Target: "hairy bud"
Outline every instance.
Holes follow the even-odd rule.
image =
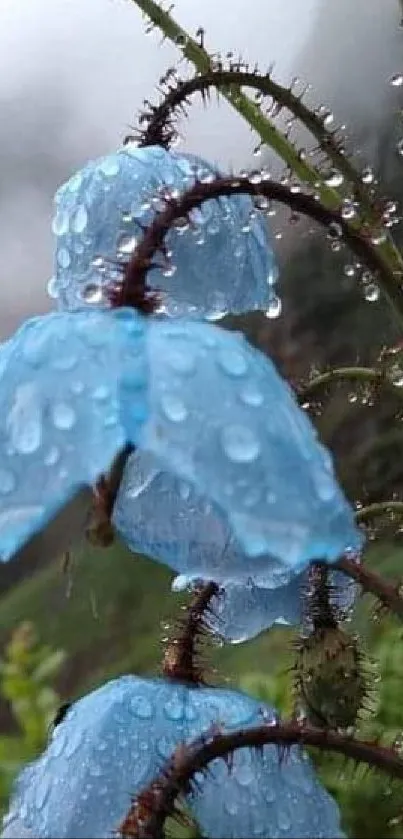
[[[355,640],[338,627],[323,627],[315,630],[311,635],[301,640],[297,653],[296,670],[296,686],[304,714],[312,725],[345,729],[355,724],[368,692],[364,657]]]

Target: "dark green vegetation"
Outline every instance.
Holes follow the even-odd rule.
[[[24,621],[33,621],[42,644],[66,651],[67,656],[60,670],[50,667],[48,675],[58,690],[61,702],[72,699],[104,680],[125,672],[156,674],[161,656],[161,639],[186,597],[170,593],[171,574],[156,564],[135,557],[120,549],[90,552],[75,562],[69,577],[64,574],[59,563],[44,569],[14,587],[0,599],[0,642],[3,650],[13,631]],[[290,711],[292,650],[290,643],[294,634],[280,627],[264,634],[254,641],[237,646],[213,647],[207,654],[208,665],[219,668],[220,677],[210,670],[211,680],[231,685],[239,685],[247,691],[275,704],[285,712]],[[328,787],[340,800],[348,834],[355,837],[402,837],[403,829],[398,817],[403,810],[403,799],[398,786],[392,791],[391,784],[378,774],[370,773],[363,778],[363,770],[324,755],[313,754]],[[403,669],[402,631],[395,619],[374,620],[373,601],[367,598],[360,603],[354,624],[346,627],[351,632],[358,629],[364,646],[379,662],[378,669],[370,670],[370,681],[374,688],[372,702],[376,713],[362,722],[362,734],[374,737],[383,731],[384,741],[391,742],[403,731],[403,707],[400,675]],[[19,763],[35,751],[38,745],[4,737],[0,738],[0,793],[4,804],[9,779]],[[385,544],[371,550],[370,562],[389,576],[397,576],[402,565],[403,548]],[[1,732],[16,735],[20,730],[8,702],[2,701]],[[38,655],[48,660],[49,652],[44,648]],[[54,694],[48,708],[54,705]]]

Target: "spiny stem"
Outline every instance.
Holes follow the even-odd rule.
[[[189,794],[192,790],[192,782],[196,774],[205,772],[211,762],[219,758],[228,761],[228,757],[237,750],[243,748],[261,749],[267,745],[275,745],[282,749],[286,749],[295,745],[301,745],[313,747],[339,754],[358,763],[364,763],[373,768],[380,769],[393,778],[403,779],[403,761],[396,750],[379,745],[373,742],[357,740],[343,734],[293,721],[284,721],[236,731],[229,734],[219,733],[208,734],[192,744],[179,746],[165,771],[142,793],[133,800],[129,813],[119,827],[118,834],[125,839],[137,837],[144,839],[159,839],[163,836],[164,822],[174,809],[176,800],[182,794]],[[148,807],[143,806],[146,794]],[[139,813],[140,808],[142,817],[140,824]]]
[[[301,180],[317,188],[322,202],[332,207],[338,206],[340,202],[340,197],[336,190],[327,186],[315,168],[302,159],[300,154],[293,146],[262,113],[260,108],[251,100],[241,92],[237,90],[223,91],[223,95],[240,115],[244,117],[251,128],[255,129],[263,142],[268,144]],[[144,12],[151,22],[163,32],[164,36],[180,47],[183,54],[201,74],[209,72],[213,69],[210,55],[175,21],[169,13],[164,11],[155,0],[132,0]]]
[[[223,91],[223,95],[238,112],[258,134],[261,140],[273,149],[297,177],[314,188],[318,193],[321,202],[326,206],[333,209],[339,207],[342,196],[338,191],[326,185],[323,176],[303,159],[300,153],[261,111],[261,109],[238,89]],[[201,74],[210,72],[213,68],[208,52],[202,47],[174,20],[169,12],[165,12],[155,0],[133,0],[154,25],[158,27],[174,44],[180,43],[183,54]],[[403,279],[403,258],[389,234],[386,239],[378,246],[391,273],[396,272],[398,278]],[[371,225],[374,219],[371,213],[363,220]],[[312,119],[307,128],[312,129]],[[324,148],[326,154],[329,149]]]
[[[371,213],[375,212],[375,206],[360,176],[344,152],[340,150],[340,144],[335,138],[335,132],[328,129],[321,118],[306,106],[300,97],[295,95],[291,88],[287,88],[274,81],[269,73],[264,75],[256,71],[229,69],[209,71],[179,82],[176,87],[170,89],[159,105],[153,109],[149,115],[147,127],[142,134],[140,145],[163,144],[164,127],[174,111],[191,96],[198,92],[203,94],[213,87],[223,95],[230,88],[235,87],[240,94],[242,87],[252,88],[270,97],[293,114],[309,131],[315,138],[324,153],[328,156],[335,167],[353,187],[355,196],[361,203],[361,209]],[[381,218],[375,220],[383,226]]]
[[[209,607],[211,600],[219,591],[218,585],[212,581],[196,588],[192,601],[188,607],[185,616],[180,622],[178,630],[168,644],[165,652],[162,669],[164,677],[187,684],[198,685],[203,684],[203,672],[197,660],[198,656],[197,644],[200,638],[206,634],[205,614]]]
[[[400,586],[386,581],[381,575],[370,569],[363,563],[357,563],[347,557],[343,557],[333,567],[337,568],[359,583],[365,592],[373,594],[387,609],[401,619],[403,619],[403,598]]]
[[[364,507],[357,511],[356,515],[356,519],[358,523],[366,522],[369,519],[388,513],[397,513],[403,517],[403,501],[395,500],[388,500],[386,501],[373,503]]]
[[[146,284],[146,275],[149,269],[153,267],[153,258],[163,245],[165,236],[177,219],[189,216],[190,212],[208,200],[226,196],[247,194],[251,196],[262,196],[289,206],[294,212],[303,214],[313,219],[323,226],[330,228],[334,226],[346,243],[356,254],[379,278],[386,296],[401,324],[403,320],[403,288],[397,281],[380,249],[372,245],[362,232],[355,229],[344,219],[339,211],[328,209],[312,197],[269,179],[254,184],[248,177],[217,177],[212,183],[203,183],[197,182],[177,199],[170,198],[164,210],[157,213],[134,252],[125,269],[118,305],[131,305],[130,294],[131,287],[138,289],[141,283]]]

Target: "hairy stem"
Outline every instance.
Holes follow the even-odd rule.
[[[388,377],[387,372],[380,369],[355,366],[350,367],[334,368],[319,374],[302,386],[299,391],[299,400],[303,401],[310,398],[319,390],[329,385],[339,382],[347,382],[349,381],[359,383],[380,384],[390,390],[394,395],[403,397],[403,389],[394,385],[392,380]]]
[[[289,141],[262,112],[256,104],[238,89],[230,89],[222,92],[224,96],[236,110],[258,134],[262,141],[271,147],[296,175],[301,180],[315,188],[323,204],[334,209],[340,205],[341,196],[338,191],[326,185],[323,177],[316,168],[308,164]],[[193,39],[187,33],[172,17],[170,13],[163,10],[155,0],[132,0],[157,28],[158,27],[174,44],[180,44],[183,54],[201,74],[212,72],[211,58],[206,50]],[[403,276],[403,258],[389,234],[385,240],[379,244],[379,249],[391,272],[396,272],[401,283]],[[300,110],[298,116],[310,131],[313,126],[311,115],[309,124],[305,123],[305,112]],[[373,213],[367,213],[368,218],[364,219],[371,225],[374,220]],[[327,144],[323,152],[329,153]]]
[[[403,599],[400,585],[391,583],[385,580],[381,575],[374,571],[369,569],[365,564],[355,562],[348,558],[344,557],[337,562],[334,566],[345,573],[361,585],[364,591],[372,594],[392,613],[403,620]]]
[[[177,199],[168,200],[166,208],[156,215],[133,254],[125,269],[118,305],[131,305],[131,288],[138,289],[141,284],[146,285],[146,273],[154,266],[153,260],[157,252],[162,249],[165,237],[177,219],[189,216],[192,210],[198,207],[208,200],[226,196],[245,194],[252,196],[262,196],[288,206],[295,212],[308,216],[327,228],[334,228],[360,260],[365,263],[378,276],[385,295],[402,325],[403,321],[403,288],[397,281],[380,249],[374,246],[362,232],[353,228],[342,216],[340,212],[326,208],[311,196],[271,180],[266,180],[256,183],[245,177],[217,177],[215,181],[201,184],[197,182]]]
[[[165,677],[188,684],[199,685],[203,683],[203,671],[198,660],[198,642],[206,633],[206,627],[204,619],[212,598],[218,593],[219,589],[218,585],[212,581],[196,588],[192,601],[186,611],[184,618],[180,621],[178,630],[168,644],[164,656],[162,671]]]
[[[373,742],[356,740],[346,735],[293,721],[285,721],[270,725],[266,724],[248,729],[244,729],[227,734],[215,732],[200,739],[192,744],[180,746],[165,771],[144,791],[133,801],[130,811],[119,827],[119,834],[125,839],[139,837],[150,839],[160,839],[164,834],[164,821],[174,811],[176,799],[182,794],[190,794],[195,775],[206,770],[210,763],[217,758],[227,760],[237,749],[244,748],[260,749],[267,745],[275,745],[282,749],[286,749],[296,744],[315,747],[342,755],[358,763],[364,763],[371,767],[380,769],[393,778],[403,779],[403,761],[396,750],[381,746]]]

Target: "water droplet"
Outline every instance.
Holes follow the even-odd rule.
[[[173,394],[166,393],[161,396],[161,408],[167,419],[173,422],[181,422],[185,421],[188,415],[188,411],[184,403],[180,398]]]
[[[80,295],[85,302],[91,304],[97,304],[103,301],[103,291],[102,287],[98,284],[94,283],[87,283],[80,291]]]
[[[59,402],[52,406],[52,419],[54,426],[60,430],[70,430],[74,425],[76,421],[76,415],[74,409],[68,404],[63,402]]]
[[[87,225],[88,221],[88,216],[87,211],[84,205],[80,205],[75,214],[73,218],[72,225],[72,230],[78,234],[82,233]]]
[[[351,199],[344,199],[342,203],[341,212],[342,218],[346,220],[353,218],[356,214],[356,209],[355,202]]]
[[[106,268],[105,262],[102,256],[97,256],[92,260],[91,264],[94,269],[100,272],[105,272]]]
[[[59,210],[53,219],[52,224],[52,231],[56,236],[60,236],[64,235],[68,232],[69,226],[69,217],[67,212]]]
[[[366,185],[371,185],[374,181],[374,173],[371,167],[367,165],[362,172],[361,177],[362,182]]]
[[[184,701],[178,696],[174,696],[164,704],[164,711],[167,718],[174,721],[178,721],[184,719]]]
[[[343,183],[344,179],[342,173],[332,168],[325,176],[324,181],[326,185],[332,188],[336,188],[340,187]]]
[[[0,468],[0,495],[6,495],[13,491],[16,485],[16,480],[14,474],[9,470],[4,468]]]
[[[250,382],[244,386],[240,392],[240,397],[243,402],[247,405],[254,407],[259,407],[263,404],[264,398],[262,393],[254,383]]]
[[[99,165],[99,169],[102,173],[108,177],[113,177],[117,175],[120,168],[120,164],[118,160],[114,157],[108,157],[103,160]]]
[[[270,300],[269,304],[264,314],[267,319],[275,319],[279,317],[281,313],[282,309],[282,302],[280,296],[274,295]]]
[[[364,291],[364,296],[366,301],[371,302],[375,302],[379,300],[380,294],[380,290],[379,286],[375,283],[370,283],[365,286]]]
[[[401,87],[403,84],[403,73],[396,73],[391,77],[390,82],[391,86],[396,87]]]
[[[229,459],[235,463],[249,463],[255,461],[260,452],[260,444],[253,431],[245,426],[239,425],[229,425],[222,431],[222,441],[224,450]]]
[[[163,276],[168,278],[172,277],[176,273],[177,267],[176,265],[172,264],[170,264],[165,267],[162,271]]]
[[[60,248],[57,252],[57,261],[60,267],[66,269],[69,267],[70,263],[70,255],[68,249],[63,247],[64,248]]]
[[[355,274],[356,270],[354,265],[349,264],[344,267],[344,272],[345,276],[350,278],[355,276]]]
[[[57,282],[56,277],[52,276],[49,280],[47,284],[47,290],[48,296],[52,299],[57,299],[59,295],[59,292],[57,286]]]
[[[248,366],[245,357],[239,350],[221,349],[218,354],[218,362],[224,372],[228,373],[229,375],[237,377],[242,376],[247,372]]]
[[[394,386],[399,388],[403,386],[403,369],[397,364],[391,366],[391,368],[389,372],[389,376],[390,380]]]
[[[13,447],[21,454],[32,454],[40,447],[42,440],[42,413],[41,406],[39,402],[35,385],[32,383],[27,383],[19,386],[16,390],[13,404],[6,421],[6,426],[10,436],[10,441]]]
[[[135,249],[137,245],[137,238],[133,235],[123,235],[119,240],[117,244],[117,253],[118,257],[123,257],[131,255]]]
[[[153,715],[154,711],[153,706],[151,702],[147,697],[143,696],[139,696],[131,699],[129,705],[130,709],[138,718],[143,719],[150,719]]]
[[[396,148],[397,150],[398,155],[401,157],[403,157],[403,137],[397,144]]]

